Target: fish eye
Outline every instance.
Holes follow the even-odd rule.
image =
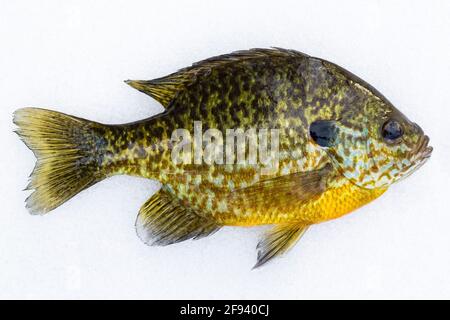
[[[398,121],[394,120],[389,120],[383,124],[381,132],[383,138],[388,141],[392,142],[400,138],[403,134],[403,129],[401,125]]]

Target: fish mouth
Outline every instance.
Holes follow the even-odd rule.
[[[404,171],[404,175],[399,179],[399,181],[403,180],[408,177],[415,172],[424,165],[431,156],[434,147],[428,146],[429,140],[430,140],[428,136],[424,135],[417,146],[412,152],[413,156],[411,165],[407,166]]]
[[[423,162],[430,158],[433,150],[433,147],[428,145],[430,138],[426,135],[424,135],[417,147],[415,153],[415,157],[419,162]]]

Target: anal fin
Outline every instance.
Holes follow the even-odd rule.
[[[163,188],[151,197],[141,208],[137,217],[136,224],[136,231],[141,240],[147,244],[152,245],[167,245],[190,239],[198,239],[210,235],[222,227],[213,220],[198,215],[195,211],[180,204],[179,200]]]
[[[303,224],[281,224],[275,226],[267,232],[257,245],[257,262],[253,268],[257,268],[261,266],[269,261],[275,257],[280,255],[284,253],[294,246],[297,242],[303,235],[310,225]]]

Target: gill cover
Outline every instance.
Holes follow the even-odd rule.
[[[376,183],[376,179],[371,173],[376,167],[371,150],[372,145],[369,141],[369,129],[364,126],[353,128],[341,121],[335,120],[317,120],[310,124],[310,135],[313,141],[326,151],[330,157],[334,166],[344,176],[353,183],[362,187],[370,189],[381,186]]]

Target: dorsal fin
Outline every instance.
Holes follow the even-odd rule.
[[[290,57],[299,56],[308,57],[304,54],[293,50],[289,50],[278,48],[273,48],[269,49],[254,49],[238,51],[228,54],[217,56],[195,63],[191,66],[180,70],[167,76],[151,80],[127,80],[125,82],[134,88],[152,97],[159,102],[166,108],[170,103],[179,91],[183,89],[191,83],[193,83],[197,77],[207,74],[214,68],[228,63],[260,58],[265,57]]]
[[[141,240],[147,244],[154,245],[167,245],[186,240],[191,238],[198,239],[210,235],[219,229],[220,225],[216,224],[214,220],[200,216],[194,211],[181,205],[178,199],[163,188],[155,194],[141,207],[136,222],[136,231]]]

